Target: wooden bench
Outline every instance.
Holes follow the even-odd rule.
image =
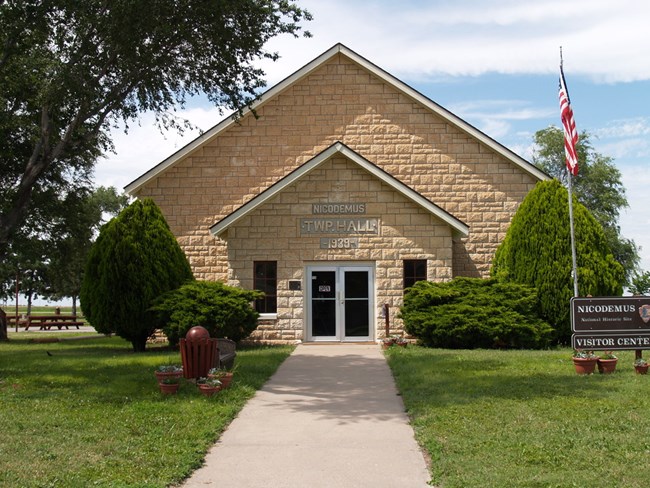
[[[23,317],[8,316],[8,325],[11,326],[11,325],[23,327],[24,325],[26,332],[31,327],[39,326],[39,330],[51,330],[51,327],[56,327],[60,330],[64,327],[69,330],[69,326],[75,326],[78,330],[80,326],[86,325],[84,321],[81,320],[79,316],[73,315],[49,314],[51,315],[30,315],[23,318]]]

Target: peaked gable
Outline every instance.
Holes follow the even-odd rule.
[[[428,200],[418,193],[357,153],[341,142],[337,142],[308,161],[217,223],[210,228],[210,232],[215,236],[220,236],[232,225],[243,218],[281,192],[290,185],[298,181],[330,159],[338,155],[342,155],[358,165],[399,193],[449,225],[454,233],[463,237],[468,235],[469,227],[464,223]]]
[[[437,115],[447,122],[494,151],[506,160],[519,167],[524,171],[539,180],[545,180],[549,178],[546,174],[487,135],[372,63],[345,46],[339,43],[261,95],[258,100],[253,103],[251,108],[244,108],[243,117],[251,116],[252,111],[260,108],[267,102],[276,97],[282,92],[324,65],[334,57],[340,54],[363,68],[382,81]],[[203,134],[127,185],[124,190],[128,193],[134,194],[143,186],[174,165],[215,138],[221,133],[237,123],[238,118],[237,114],[233,114],[222,121]]]

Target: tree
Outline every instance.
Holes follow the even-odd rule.
[[[627,290],[633,295],[650,295],[650,271],[647,271],[636,275],[633,279],[631,284]]]
[[[114,333],[131,342],[135,351],[145,351],[147,339],[156,329],[153,315],[149,310],[153,300],[164,293],[177,288],[192,278],[191,268],[184,254],[170,230],[160,210],[151,199],[136,200],[102,228],[98,237],[89,252],[80,294],[81,307],[89,323],[100,333]]]
[[[0,1],[0,173],[3,183],[0,193],[0,259],[7,253],[10,240],[36,205],[36,198],[58,180],[67,188],[89,174],[97,157],[112,147],[108,131],[122,120],[126,126],[145,110],[153,112],[160,127],[181,129],[187,124],[173,115],[173,110],[191,97],[202,93],[219,108],[240,111],[254,100],[264,73],[253,65],[259,59],[277,60],[279,54],[266,51],[263,46],[270,39],[285,32],[296,37],[301,29],[299,22],[312,17],[289,0],[249,0],[206,2],[191,0],[159,0],[155,2],[138,0],[85,0],[81,2],[69,0]]]
[[[72,299],[72,311],[76,315],[76,305],[81,287],[87,254],[106,216],[115,216],[128,205],[128,197],[123,194],[118,194],[114,187],[99,187],[90,195],[79,201],[73,224],[57,229],[61,238],[57,240],[49,256],[49,260],[46,271],[48,285],[47,298],[58,300],[67,297]]]
[[[614,166],[612,158],[597,153],[591,143],[591,135],[585,131],[580,135],[577,147],[579,170],[578,175],[571,180],[574,194],[602,226],[610,248],[616,260],[624,267],[628,284],[638,269],[640,260],[637,247],[633,240],[627,239],[621,235],[618,221],[621,209],[628,206],[624,187],[621,181],[621,172]],[[564,137],[562,129],[551,126],[536,132],[534,137],[535,147],[533,162],[536,166],[561,182],[564,186],[568,185],[564,148]]]
[[[515,214],[504,239],[496,251],[491,273],[501,279],[529,285],[537,288],[542,316],[555,330],[559,341],[566,344],[570,339],[569,304],[573,293],[572,265],[568,203],[568,192],[557,179],[538,183],[526,197]],[[624,279],[624,270],[611,253],[601,226],[583,205],[574,196],[574,214],[577,260],[580,296],[592,295],[597,296],[621,295]]]

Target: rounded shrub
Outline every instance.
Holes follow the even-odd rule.
[[[163,329],[169,340],[170,344],[175,346],[186,334],[189,329],[198,325],[205,327],[209,332],[211,337],[228,338],[235,341],[239,341],[249,335],[256,328],[259,315],[251,305],[253,301],[264,296],[262,292],[231,287],[220,282],[200,281],[193,281],[167,293],[155,300],[151,309],[155,317],[157,327]]]
[[[533,288],[518,284],[500,282],[494,279],[464,278],[460,277],[446,283],[418,282],[407,291],[400,313],[406,332],[418,338],[421,344],[430,347],[457,348],[541,348],[548,346],[553,333],[552,328],[539,317],[537,295]]]

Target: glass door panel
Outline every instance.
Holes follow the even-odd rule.
[[[333,337],[337,335],[336,326],[337,303],[336,296],[336,271],[318,271],[314,270],[311,274],[311,335],[321,337]]]
[[[369,337],[370,333],[370,318],[369,295],[369,271],[348,271],[344,270],[344,309],[345,337]]]

